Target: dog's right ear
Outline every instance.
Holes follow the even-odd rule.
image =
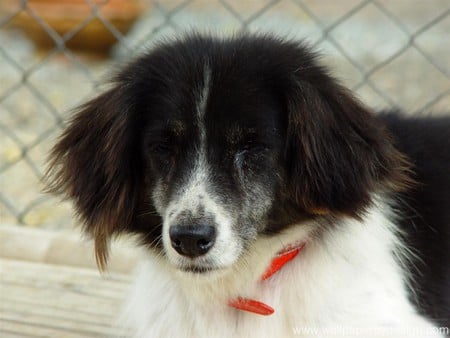
[[[412,184],[409,175],[409,164],[403,155],[396,150],[388,132],[369,110],[356,99],[348,90],[341,86],[320,67],[312,65],[293,79],[287,96],[288,118],[287,156],[289,160],[289,178],[293,200],[304,209],[313,214],[335,213],[358,217],[372,201],[372,193],[383,191],[387,188],[391,191],[401,191],[406,189]]]
[[[85,231],[95,239],[95,249],[98,266],[103,270],[107,261],[109,240],[111,236],[125,230],[131,223],[136,211],[143,188],[143,166],[139,146],[139,122],[133,99],[126,84],[119,82],[111,89],[88,102],[79,108],[51,152],[49,159],[49,164],[45,179],[50,192],[61,194],[73,201],[77,213],[83,222]]]

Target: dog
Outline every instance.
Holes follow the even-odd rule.
[[[135,234],[146,253],[127,301],[122,323],[132,328],[134,337],[322,337],[345,336],[378,337],[446,337],[450,323],[450,117],[408,117],[398,110],[375,112],[360,102],[319,63],[317,54],[305,43],[269,35],[244,34],[223,38],[193,33],[177,39],[163,41],[118,71],[108,90],[78,108],[51,153],[46,178],[50,190],[72,200],[86,232],[93,237],[98,267],[106,269],[110,239],[121,234]]]

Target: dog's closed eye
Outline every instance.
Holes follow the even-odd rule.
[[[264,165],[264,160],[269,151],[269,147],[267,145],[260,143],[254,142],[247,144],[237,151],[234,156],[234,166],[241,180],[247,175],[251,175],[258,171],[259,167]]]
[[[149,152],[154,155],[162,158],[174,155],[176,153],[176,149],[171,145],[167,143],[156,143],[149,146]]]
[[[269,151],[269,147],[267,145],[261,144],[252,143],[247,145],[243,147],[235,153],[235,161],[238,162],[242,162],[248,160],[252,160],[257,159],[264,155]]]

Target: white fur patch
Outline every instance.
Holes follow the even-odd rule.
[[[240,260],[225,274],[209,276],[196,276],[179,272],[164,258],[151,256],[147,257],[140,267],[129,301],[125,317],[127,325],[134,328],[134,337],[144,338],[157,337],[213,337],[217,338],[242,337],[280,338],[295,337],[390,337],[395,338],[418,337],[445,337],[432,329],[432,324],[416,313],[408,299],[403,272],[393,254],[402,248],[391,223],[388,206],[379,203],[372,208],[362,222],[348,219],[319,237],[313,237],[314,224],[299,224],[283,234],[269,238],[260,238]],[[307,241],[305,249],[281,270],[266,281],[258,280],[276,252],[295,241]],[[243,312],[227,306],[227,300],[239,296],[260,300],[275,308],[275,313],[267,317]],[[222,253],[236,249],[231,246]]]

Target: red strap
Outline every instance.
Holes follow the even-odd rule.
[[[274,313],[274,309],[266,304],[263,303],[255,300],[240,297],[236,299],[229,301],[228,305],[237,309],[250,312],[257,314],[264,315],[270,315]]]
[[[306,243],[301,243],[300,245],[294,246],[290,246],[280,252],[272,259],[271,263],[262,276],[261,281],[265,280],[269,278],[274,274],[280,270],[283,266],[296,257],[299,253],[304,247]],[[240,297],[237,298],[228,302],[228,305],[237,309],[250,312],[257,314],[264,315],[270,315],[274,313],[274,309],[268,305],[264,303],[251,299]]]
[[[280,270],[287,263],[296,257],[299,253],[304,247],[305,243],[299,245],[294,247],[289,247],[279,253],[272,259],[271,263],[261,278],[261,280],[265,280],[269,278],[274,274]]]

